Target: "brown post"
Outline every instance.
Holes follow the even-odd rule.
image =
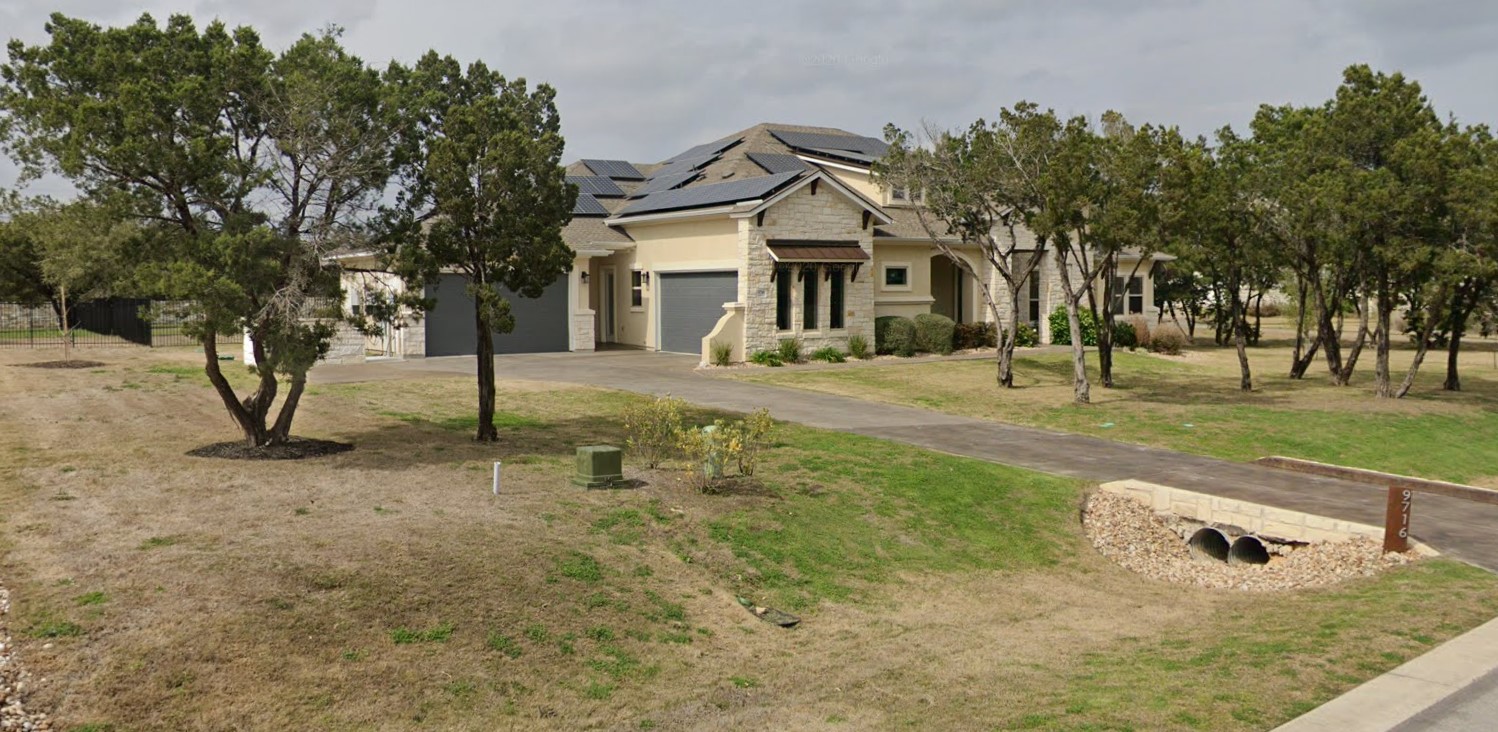
[[[1383,549],[1384,553],[1395,552],[1403,553],[1409,549],[1409,528],[1413,491],[1392,486],[1388,488]]]

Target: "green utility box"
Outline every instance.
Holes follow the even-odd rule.
[[[607,488],[622,482],[622,451],[616,447],[600,445],[578,447],[576,454],[576,474],[572,480],[574,484],[590,488]]]

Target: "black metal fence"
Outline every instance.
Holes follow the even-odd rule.
[[[184,303],[121,298],[82,302],[68,309],[69,335],[73,346],[138,345],[157,347],[197,344],[195,340],[183,334],[183,326],[195,320]],[[62,347],[64,334],[58,310],[50,305],[30,306],[14,303],[0,303],[0,347]]]

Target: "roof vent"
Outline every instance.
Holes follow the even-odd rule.
[[[734,171],[730,170],[725,172],[721,176],[721,178],[726,179],[731,177],[734,175]]]

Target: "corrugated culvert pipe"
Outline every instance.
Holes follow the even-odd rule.
[[[1270,556],[1263,542],[1255,536],[1241,536],[1232,543],[1229,551],[1228,560],[1229,564],[1244,564],[1263,565],[1269,562]]]
[[[1226,535],[1215,528],[1205,527],[1195,532],[1188,541],[1188,546],[1193,557],[1199,560],[1209,559],[1219,561],[1228,561],[1231,550],[1231,545]]]

